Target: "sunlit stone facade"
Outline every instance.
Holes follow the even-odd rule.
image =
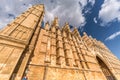
[[[30,8],[19,16],[12,22],[5,27],[5,28],[0,30],[0,80],[20,80],[25,76],[27,76],[28,80],[120,80],[120,63],[119,59],[111,53],[109,49],[101,42],[96,40],[89,36],[88,36],[85,32],[83,36],[81,36],[76,28],[72,31],[70,30],[69,25],[68,23],[64,23],[66,24],[61,28],[59,25],[58,18],[55,18],[51,24],[47,22],[44,27],[44,28],[41,27],[44,16],[44,7],[41,3],[41,5],[36,5]]]

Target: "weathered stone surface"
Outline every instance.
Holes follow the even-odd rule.
[[[43,80],[45,71],[45,68],[44,67],[36,66],[32,65],[34,66],[30,65],[32,66],[29,66],[29,70],[27,76],[28,76],[28,80]]]
[[[76,70],[62,69],[52,68],[48,68],[47,73],[46,80],[64,80],[62,79],[67,80],[85,80],[84,76],[83,75],[82,71]]]

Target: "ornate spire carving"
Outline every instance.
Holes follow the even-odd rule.
[[[78,29],[75,27],[73,31],[73,34],[77,36],[79,36],[80,35]]]
[[[49,30],[50,27],[49,22],[46,22],[44,29],[47,30]]]
[[[64,27],[66,32],[69,33],[71,32],[69,25],[69,24],[70,23],[66,22]]]
[[[57,28],[58,27],[59,27],[58,17],[55,17],[53,21],[52,26]]]

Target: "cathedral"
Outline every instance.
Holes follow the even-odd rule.
[[[16,18],[16,19],[9,24],[7,26],[0,30],[0,80],[21,80],[25,77],[29,78],[26,80],[120,80],[120,61],[103,43],[89,36],[84,32],[82,37],[76,27],[73,31],[71,31],[68,23],[66,22],[64,26],[62,27],[59,26],[58,18],[55,18],[51,23],[47,22],[42,28],[42,24],[45,12],[43,3],[38,5],[35,5],[30,8],[17,17]]]

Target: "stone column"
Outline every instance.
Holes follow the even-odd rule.
[[[51,35],[50,33],[51,39],[51,49],[49,50],[51,50],[50,54],[51,62],[51,66],[56,66],[56,28],[53,24],[51,28],[50,27]]]
[[[64,67],[65,65],[65,58],[63,46],[63,42],[61,32],[59,28],[57,31],[57,44],[56,42],[57,46],[57,50],[56,48],[57,52],[57,64],[61,65],[61,67]]]

